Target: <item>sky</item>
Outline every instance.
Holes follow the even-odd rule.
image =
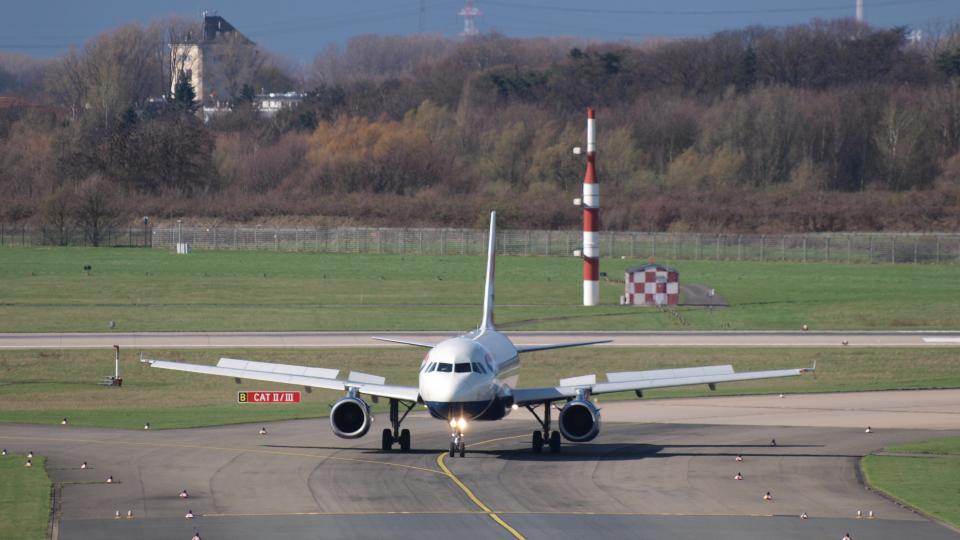
[[[329,44],[344,45],[351,37],[370,34],[407,35],[423,32],[454,37],[463,29],[463,20],[458,14],[466,0],[346,0],[335,2],[323,0],[171,0],[148,2],[137,0],[38,0],[30,2],[5,1],[0,18],[0,51],[47,57],[58,56],[72,46],[81,47],[87,39],[126,23],[144,23],[170,16],[200,19],[204,11],[215,11],[258,44],[297,63],[308,63]],[[828,19],[854,16],[855,0],[674,0],[667,1],[628,0],[475,0],[475,6],[483,12],[476,24],[482,32],[497,32],[513,37],[564,36],[607,41],[706,36],[718,31],[755,25],[782,26],[806,23],[813,19]],[[907,26],[918,30],[960,21],[960,0],[864,0],[866,22],[877,27]]]

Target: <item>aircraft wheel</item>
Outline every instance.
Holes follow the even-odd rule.
[[[465,443],[461,441],[459,445],[459,455],[461,458],[465,457]]]
[[[549,442],[549,446],[552,453],[559,453],[561,449],[561,434],[557,431],[553,431],[550,436]]]
[[[411,442],[411,437],[409,429],[403,429],[400,434],[399,441],[401,451],[406,452],[410,450]]]
[[[382,432],[382,450],[387,451],[391,450],[393,445],[393,437],[392,432],[389,428],[385,428]]]
[[[544,443],[542,433],[539,431],[534,431],[532,438],[532,444],[533,452],[538,454],[542,452],[543,444]]]
[[[453,442],[450,443],[449,452],[449,457],[455,457],[456,451],[456,447],[457,445]]]

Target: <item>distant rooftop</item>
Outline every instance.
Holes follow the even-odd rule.
[[[229,35],[237,35],[246,43],[253,43],[224,18],[218,15],[209,15],[205,14],[203,18],[202,33],[202,38],[192,35],[188,32],[182,39],[181,43],[189,43],[194,44],[215,42],[219,39]]]

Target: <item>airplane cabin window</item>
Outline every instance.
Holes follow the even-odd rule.
[[[455,371],[458,373],[468,373],[471,371],[471,367],[469,363],[458,363],[455,367]]]
[[[448,373],[453,371],[453,364],[447,363],[439,363],[436,371],[440,372],[444,372]]]

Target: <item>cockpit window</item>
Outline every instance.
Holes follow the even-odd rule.
[[[474,372],[479,373],[485,373],[485,371],[480,363],[476,362],[471,363]]]
[[[447,363],[439,363],[438,362],[436,371],[440,372],[444,372],[448,373],[453,371],[453,364]]]
[[[471,367],[470,363],[459,363],[455,365],[455,371],[458,373],[468,373],[471,371]]]
[[[431,372],[435,370],[436,368],[437,363],[433,362],[432,362],[430,363],[429,363],[425,370],[425,372]]]

